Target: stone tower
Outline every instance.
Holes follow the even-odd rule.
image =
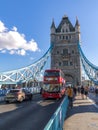
[[[71,84],[76,85],[82,84],[81,83],[81,70],[80,57],[78,49],[78,44],[80,40],[80,27],[78,19],[76,17],[76,21],[75,26],[72,25],[68,17],[65,14],[57,28],[55,25],[54,19],[52,22],[51,29],[51,45],[53,45],[53,49],[51,53],[51,69],[56,68],[57,68],[61,69],[64,73],[67,82],[73,83]]]

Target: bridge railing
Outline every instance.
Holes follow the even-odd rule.
[[[6,90],[0,89],[0,96],[5,96],[6,92],[8,91]]]
[[[53,115],[45,127],[44,130],[63,130],[63,126],[65,118],[66,118],[66,114],[69,102],[68,99],[68,97],[66,96],[59,107]]]

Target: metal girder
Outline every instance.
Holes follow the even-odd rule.
[[[78,44],[78,47],[79,51],[82,64],[85,71],[90,80],[94,82],[94,83],[98,85],[98,66],[96,66],[89,61],[85,56],[80,46],[80,44]]]
[[[23,83],[32,79],[32,80],[36,80],[34,79],[38,80],[40,76],[40,74],[42,70],[45,65],[46,61],[47,63],[48,58],[50,55],[52,49],[52,45],[45,54],[37,61],[31,65],[30,65],[26,67],[15,70],[3,72],[0,73],[0,84],[14,84]]]

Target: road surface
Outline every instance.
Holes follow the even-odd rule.
[[[33,101],[25,101],[21,103],[15,103],[5,104],[4,102],[0,103],[0,130],[43,130],[45,126],[48,122],[51,117],[56,110],[60,104],[62,100],[63,99],[57,100],[43,100],[40,94],[37,94],[36,96],[35,94],[32,100]]]

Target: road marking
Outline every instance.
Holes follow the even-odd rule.
[[[23,108],[23,106],[19,106],[15,107],[12,105],[12,107],[11,107],[10,103],[8,108],[10,109],[4,109],[2,105],[0,108],[0,113],[8,112],[12,111]],[[12,108],[9,108],[10,107]]]
[[[41,99],[40,101],[36,102],[39,104],[43,102]]]
[[[54,103],[54,101],[50,100],[46,100],[48,101],[44,100],[46,101],[39,100],[41,101],[36,102],[42,106],[46,106]]]

